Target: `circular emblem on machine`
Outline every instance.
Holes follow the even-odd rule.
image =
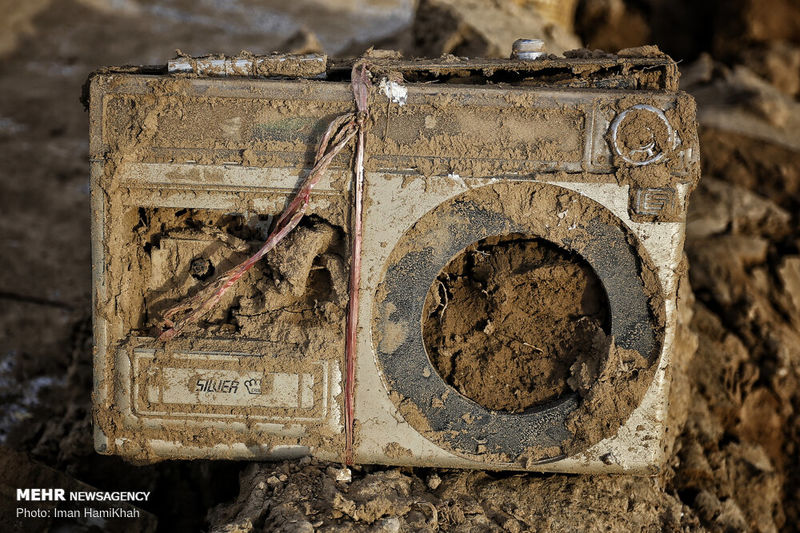
[[[627,109],[618,115],[611,124],[610,132],[612,148],[625,161],[635,166],[642,166],[660,161],[671,147],[674,135],[673,130],[663,111],[650,105],[640,104]]]

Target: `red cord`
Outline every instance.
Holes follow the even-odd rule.
[[[364,127],[368,114],[367,101],[370,84],[368,73],[364,65],[355,65],[352,71],[351,84],[358,112],[357,125],[357,140],[355,158],[353,225],[350,278],[350,295],[346,327],[345,352],[345,464],[351,467],[354,463],[354,394],[358,328],[359,296],[361,273],[362,223],[364,176],[364,160],[365,142]]]

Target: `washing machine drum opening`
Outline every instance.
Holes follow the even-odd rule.
[[[568,189],[542,183],[505,181],[464,192],[423,215],[400,239],[390,255],[382,281],[377,285],[372,343],[390,396],[407,423],[435,444],[467,458],[486,461],[553,460],[583,450],[605,437],[612,436],[641,400],[652,378],[663,340],[663,301],[651,260],[620,220],[597,202]],[[568,379],[554,379],[559,383],[549,390],[542,388],[517,402],[507,399],[488,403],[485,397],[503,398],[502,394],[479,395],[474,384],[469,389],[464,386],[467,368],[454,368],[451,349],[479,326],[483,335],[491,335],[494,323],[474,323],[455,317],[447,327],[447,339],[431,320],[448,320],[446,306],[454,286],[477,317],[481,301],[469,297],[482,288],[460,286],[457,279],[448,285],[439,277],[459,268],[457,256],[483,251],[481,246],[512,241],[523,235],[523,246],[536,247],[541,258],[561,266],[588,270],[586,285],[595,296],[600,308],[582,308],[576,317],[604,353],[571,353]],[[544,348],[524,339],[504,339],[490,344],[511,349]],[[520,299],[520,294],[497,295],[494,304],[502,308],[504,297]],[[563,378],[565,361],[559,364],[555,375]],[[601,287],[592,287],[592,277],[599,281]],[[532,380],[531,376],[517,377],[517,381]],[[499,386],[488,381],[479,386]],[[519,313],[508,305],[505,311]]]
[[[473,244],[453,258],[440,273],[429,289],[423,315],[423,336],[427,353],[442,378],[464,396],[491,410],[517,412],[555,400],[573,389],[569,384],[571,373],[583,363],[597,367],[608,352],[607,337],[610,332],[610,310],[602,284],[587,262],[577,254],[569,252],[543,239],[515,234],[490,237]]]

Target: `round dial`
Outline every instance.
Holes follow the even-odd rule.
[[[637,166],[645,165],[657,162],[662,159],[670,148],[673,137],[673,131],[663,111],[650,105],[640,104],[632,107],[619,114],[611,124],[611,142],[614,150],[622,159],[631,164]]]

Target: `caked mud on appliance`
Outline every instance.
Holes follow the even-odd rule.
[[[366,137],[362,264],[355,373],[353,454],[355,462],[569,472],[654,472],[662,461],[687,197],[700,175],[693,100],[677,90],[677,67],[667,56],[472,60],[451,58],[407,61],[385,55],[365,59],[373,80]],[[162,313],[256,250],[311,166],[316,143],[332,118],[353,109],[348,64],[316,56],[250,56],[224,59],[178,59],[167,68],[107,69],[91,77],[90,95],[95,342],[94,438],[98,451],[143,460],[170,458],[285,458],[311,454],[334,462],[344,459],[345,326],[352,219],[352,149],[339,155],[312,194],[309,212],[298,228],[246,275],[203,322],[164,344],[157,340]],[[462,341],[454,335],[434,347],[424,329],[436,326],[453,292],[446,284],[455,257],[488,252],[512,237],[541,243],[582,261],[601,286],[606,319],[597,321],[594,352],[570,361],[563,385],[551,396],[516,410],[484,405],[441,370],[442,353]]]

